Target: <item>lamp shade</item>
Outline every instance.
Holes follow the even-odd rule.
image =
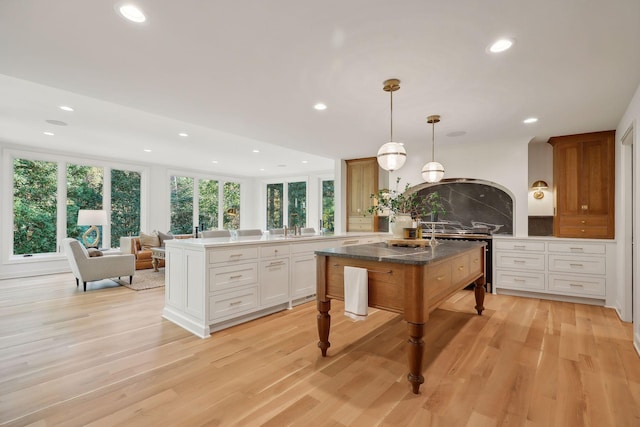
[[[426,182],[431,183],[435,183],[440,181],[444,176],[445,171],[443,165],[437,162],[433,161],[434,162],[429,162],[424,165],[422,169],[422,177]]]
[[[403,144],[395,142],[388,142],[381,146],[377,154],[377,161],[381,168],[388,171],[394,171],[400,169],[404,164],[406,160],[406,151]]]
[[[78,220],[77,225],[81,226],[102,225],[107,225],[107,214],[105,210],[79,210],[78,215]]]
[[[548,188],[548,184],[545,181],[541,180],[537,180],[532,184],[532,188],[537,189],[546,189]]]

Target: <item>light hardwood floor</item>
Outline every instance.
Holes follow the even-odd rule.
[[[632,326],[619,321],[613,310],[600,307],[503,296],[487,295],[484,315],[475,316],[473,292],[461,291],[432,313],[425,334],[425,380],[420,395],[414,395],[406,378],[406,327],[398,315],[375,310],[365,322],[354,323],[340,314],[342,303],[333,302],[329,357],[322,359],[317,344],[315,302],[217,333],[203,341],[160,317],[164,299],[163,288],[137,292],[105,282],[100,290],[90,283],[87,293],[77,290],[71,274],[0,281],[0,425],[23,425],[240,426],[497,426],[640,426],[640,359],[632,346]]]

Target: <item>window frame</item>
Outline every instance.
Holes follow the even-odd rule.
[[[66,257],[62,252],[61,244],[67,233],[67,215],[66,211],[67,193],[66,169],[68,164],[103,168],[103,209],[110,213],[111,209],[111,169],[132,171],[140,173],[141,182],[140,187],[140,214],[141,230],[146,224],[147,213],[148,185],[149,168],[144,166],[88,157],[56,154],[56,153],[4,148],[2,152],[2,164],[4,173],[2,177],[2,205],[0,212],[2,219],[0,226],[6,238],[2,242],[2,264],[5,265],[58,260]],[[14,159],[23,159],[31,161],[57,162],[57,185],[56,252],[33,254],[29,256],[13,254],[13,243],[14,235],[13,231],[14,219],[13,192],[14,187],[13,170]],[[102,230],[103,241],[101,246],[110,247],[111,231],[109,223]]]
[[[240,187],[240,216],[242,211],[242,196],[245,185],[244,180],[238,178],[201,173],[190,171],[175,169],[167,169],[165,183],[169,183],[172,176],[177,176],[191,178],[193,179],[193,199],[192,230],[196,225],[200,228],[199,219],[199,210],[200,194],[199,183],[201,179],[218,181],[218,224],[217,229],[224,229],[224,189],[225,183],[237,183]],[[168,184],[167,187],[167,197],[166,208],[169,215],[165,223],[170,227],[171,225],[171,199]]]

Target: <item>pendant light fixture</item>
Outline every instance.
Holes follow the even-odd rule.
[[[397,170],[403,166],[406,160],[406,151],[403,144],[393,141],[393,92],[400,89],[400,81],[397,79],[389,79],[384,82],[383,90],[390,93],[391,102],[390,103],[391,120],[390,127],[390,141],[381,146],[377,154],[377,161],[381,168],[390,172]]]
[[[443,165],[435,161],[435,123],[437,123],[441,120],[439,115],[431,115],[426,118],[428,123],[432,124],[432,161],[425,164],[422,169],[422,176],[425,181],[429,183],[435,183],[440,181],[444,176],[445,171]]]

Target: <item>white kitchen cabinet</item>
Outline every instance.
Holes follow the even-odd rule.
[[[503,238],[494,236],[494,276],[496,293],[510,293],[510,291],[529,292],[534,296],[545,294],[556,297],[575,297],[601,304],[605,302],[607,284],[613,284],[615,279],[615,243],[586,241],[582,239],[523,239]]]
[[[344,245],[368,243],[380,241],[380,236],[368,233],[350,235],[320,236],[283,239],[257,239],[253,241],[221,241],[213,239],[189,239],[166,242],[165,305],[162,316],[203,338],[210,336],[211,332],[219,330],[279,311],[309,300],[316,295],[316,267],[314,251]]]
[[[276,258],[266,260],[260,262],[260,284],[259,288],[260,294],[260,305],[266,306],[289,302],[289,258]]]
[[[300,299],[315,295],[316,291],[316,264],[315,253],[309,253],[293,256],[291,260],[291,299],[293,304]]]

